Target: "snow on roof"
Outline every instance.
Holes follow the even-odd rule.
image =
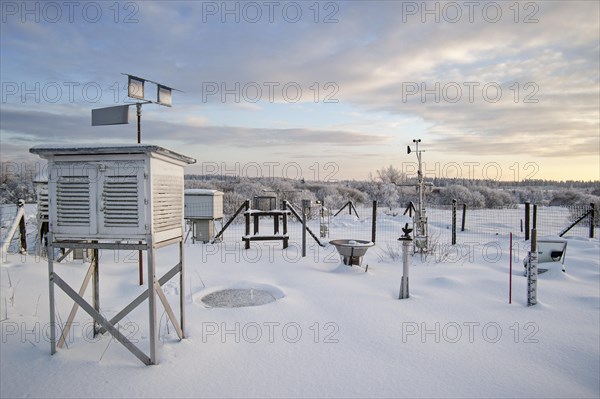
[[[212,196],[219,195],[223,195],[223,192],[217,190],[209,189],[185,189],[184,191],[185,195],[207,195],[205,196],[212,195]]]
[[[156,153],[176,159],[189,164],[196,163],[195,159],[178,153],[160,146],[148,144],[133,144],[93,145],[60,145],[51,144],[47,145],[38,145],[30,148],[30,152],[38,155],[43,158],[47,158],[54,155],[84,155],[107,154],[129,154]]]

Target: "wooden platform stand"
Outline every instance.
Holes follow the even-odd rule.
[[[185,338],[184,267],[183,236],[154,244],[149,236],[141,243],[93,242],[53,241],[53,234],[48,232],[48,256],[51,354],[55,354],[58,348],[62,348],[68,336],[77,312],[80,307],[94,319],[94,335],[108,332],[142,362],[147,365],[158,364],[157,357],[158,330],[157,325],[156,302],[157,297],[161,302],[180,339]],[[148,288],[108,321],[100,312],[99,275],[98,249],[121,250],[147,250],[147,258]],[[54,271],[54,249],[62,247],[89,249],[91,254],[90,265],[78,293]],[[146,300],[148,298],[149,320],[150,354],[146,354],[119,331],[118,323],[131,312]],[[179,262],[161,277],[156,279],[155,254],[157,249],[173,244],[179,244]],[[75,302],[57,341],[57,333],[54,286],[57,286]],[[178,321],[161,287],[179,273],[179,296],[180,316]],[[91,305],[83,298],[91,279],[93,292]]]
[[[283,241],[283,249],[287,248],[289,243],[288,226],[288,216],[291,212],[287,209],[281,210],[271,210],[267,211],[248,209],[244,212],[245,220],[245,235],[241,238],[245,243],[245,249],[249,249],[251,241],[279,240]],[[273,217],[274,228],[273,231],[273,235],[259,235],[259,223],[260,217],[266,217]],[[281,235],[279,232],[279,220],[281,216],[283,223],[283,231]],[[254,224],[253,235],[250,234],[250,226],[251,216]]]

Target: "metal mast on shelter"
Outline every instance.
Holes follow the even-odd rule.
[[[141,144],[141,126],[142,104],[155,104],[172,107],[172,91],[182,91],[151,80],[142,78],[137,76],[123,73],[128,79],[128,97],[134,99],[142,101],[135,102],[136,107],[137,125],[137,143]],[[129,106],[134,104],[126,104],[126,105],[101,108],[92,110],[92,126],[97,126],[121,124],[129,124]],[[156,85],[156,100],[149,100],[145,98],[145,92],[146,82]],[[143,269],[142,254],[140,250],[138,254],[139,276],[139,284],[143,286]]]

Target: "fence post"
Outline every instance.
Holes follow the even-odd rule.
[[[250,214],[247,212],[250,208],[250,201],[248,198],[244,203],[244,207],[246,212],[244,216],[245,216],[245,234],[248,238],[250,235]],[[246,240],[245,245],[245,249],[249,249],[250,247],[250,240]]]
[[[20,243],[20,252],[23,253],[27,251],[27,239],[26,226],[24,212],[23,215],[20,219],[19,223]],[[24,210],[24,204],[25,204],[24,200],[19,199],[18,204],[18,208],[23,208]]]
[[[520,232],[523,232],[523,219],[520,219]]]
[[[377,204],[378,204],[377,200],[373,200],[372,219],[372,225],[371,240],[374,244],[376,240],[377,215]]]
[[[310,209],[311,205],[311,201],[309,200],[303,199],[302,202],[302,257],[306,257],[306,241],[307,235],[306,237],[307,221],[307,214]]]
[[[594,232],[595,226],[594,224],[595,220],[595,205],[594,203],[590,203],[590,213],[589,234],[589,238],[594,238]]]
[[[452,203],[452,241],[451,245],[455,245],[456,243],[456,218],[457,204],[457,200],[453,198]]]
[[[526,200],[525,205],[525,240],[529,240],[530,236],[530,202]]]
[[[534,204],[533,207],[532,224],[532,229],[537,229],[537,204]]]
[[[465,230],[466,215],[467,205],[465,204],[463,204],[462,217],[461,227],[461,231],[464,232]]]

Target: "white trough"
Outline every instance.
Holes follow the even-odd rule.
[[[365,254],[368,249],[369,248],[375,245],[373,242],[364,240],[339,239],[337,240],[332,240],[328,243],[335,246],[341,257],[344,264],[349,266],[356,265],[360,266],[362,262],[362,258]]]
[[[564,264],[568,240],[557,237],[545,237],[543,238],[538,238],[537,242],[538,264],[545,263],[560,262],[562,265],[562,272],[566,271]],[[524,266],[526,267],[528,258],[526,257],[523,261]]]

